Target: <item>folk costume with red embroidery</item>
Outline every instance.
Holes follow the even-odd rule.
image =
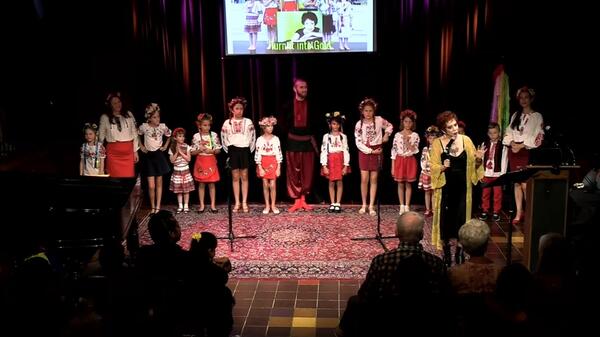
[[[280,141],[278,137],[273,134],[273,128],[277,123],[277,119],[272,116],[268,116],[261,119],[259,123],[263,133],[256,141],[256,146],[255,157],[257,176],[263,180],[263,194],[265,202],[265,207],[262,214],[267,214],[271,211],[275,214],[279,214],[280,210],[276,206],[276,179],[281,175],[281,165],[283,158]]]

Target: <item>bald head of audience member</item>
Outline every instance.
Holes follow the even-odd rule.
[[[418,213],[413,211],[409,211],[404,213],[398,217],[396,225],[396,234],[401,242],[414,243],[419,243],[423,237],[424,218]]]
[[[459,241],[466,253],[472,256],[482,256],[485,254],[490,236],[490,228],[485,222],[478,219],[469,219],[458,231]]]

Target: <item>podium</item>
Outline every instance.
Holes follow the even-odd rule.
[[[525,219],[525,223],[523,227],[524,240],[523,253],[523,263],[529,270],[533,271],[536,267],[538,260],[538,245],[540,237],[545,234],[550,232],[554,232],[566,235],[567,211],[567,206],[569,191],[570,172],[575,169],[579,169],[579,166],[561,166],[539,165],[529,165],[525,171],[533,172],[527,181]]]

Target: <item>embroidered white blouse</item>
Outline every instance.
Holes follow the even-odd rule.
[[[366,154],[370,154],[373,150],[370,146],[382,145],[383,135],[383,129],[386,134],[391,135],[393,131],[393,125],[380,116],[374,116],[374,122],[360,121],[357,122],[355,128],[355,143],[360,151]]]
[[[116,117],[116,124],[110,124],[110,118],[107,114],[103,114],[100,118],[99,135],[99,139],[100,143],[107,142],[120,142],[133,141],[134,149],[132,150],[136,151],[139,149],[138,136],[135,118],[131,112],[127,110],[127,114]]]
[[[261,163],[262,156],[275,156],[278,163],[282,163],[283,159],[280,140],[277,136],[273,135],[270,140],[265,139],[264,136],[260,136],[256,141],[255,161],[257,164]]]
[[[420,139],[418,134],[416,132],[412,132],[409,136],[404,136],[401,132],[397,132],[394,137],[391,152],[391,159],[395,160],[397,156],[408,157],[417,154],[419,151],[418,147]]]
[[[503,144],[508,146],[513,141],[519,143],[524,143],[527,149],[536,148],[542,144],[544,134],[543,127],[543,118],[541,114],[537,112],[533,112],[529,114],[521,114],[521,120],[520,127],[516,130],[511,128],[510,125],[516,117],[516,112],[512,115],[509,126],[506,130],[503,140]]]
[[[210,134],[201,135],[199,132],[195,134],[192,139],[192,150],[195,151],[205,148],[213,150],[218,150],[223,149],[219,139],[217,133],[210,131]],[[202,153],[198,153],[198,155],[211,156],[215,154]]]
[[[228,148],[230,145],[242,148],[249,147],[252,153],[255,149],[255,144],[256,138],[254,125],[251,120],[247,118],[243,118],[238,120],[229,117],[223,124],[221,131],[222,146],[225,152],[228,152]]]
[[[326,133],[323,137],[321,148],[320,157],[320,162],[322,166],[326,166],[328,162],[328,153],[336,153],[343,152],[344,166],[350,166],[350,156],[349,151],[348,138],[345,134],[341,133],[337,136],[330,133]]]
[[[139,128],[138,133],[144,136],[144,145],[148,151],[152,152],[158,150],[163,144],[163,137],[171,137],[171,131],[164,123],[160,123],[157,127],[152,126],[147,123],[143,123]]]

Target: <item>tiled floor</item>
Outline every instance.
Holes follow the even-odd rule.
[[[334,336],[334,332],[344,311],[348,298],[357,292],[362,280],[295,280],[231,279],[229,285],[236,299],[236,305],[234,311],[234,328],[233,335],[239,335],[243,337],[262,336],[283,336],[287,337],[320,336]],[[489,246],[487,255],[500,265],[506,265],[507,239],[507,222],[496,223],[489,221],[492,232],[492,240]],[[517,230],[513,235],[513,261],[518,262],[521,258],[520,250],[523,245],[523,234]]]
[[[338,324],[340,315],[344,311],[348,298],[356,293],[360,284],[361,280],[271,280],[239,279],[229,281],[229,286],[232,290],[236,299],[236,304],[234,310],[234,328],[233,335],[238,334],[245,337],[258,336],[295,336],[299,337],[308,336],[334,336],[334,331]]]

